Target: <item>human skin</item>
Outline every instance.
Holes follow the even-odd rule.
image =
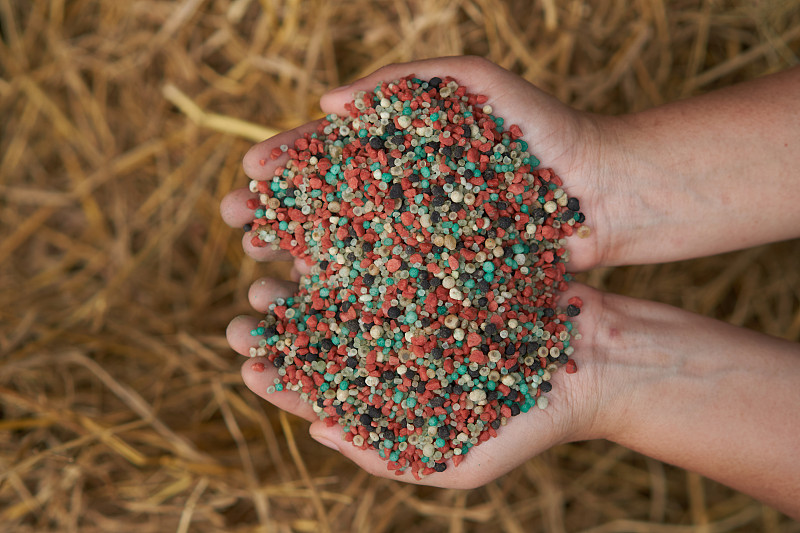
[[[800,163],[800,68],[703,96],[622,117],[606,117],[575,111],[512,74],[480,58],[447,58],[386,67],[355,83],[324,95],[320,104],[325,112],[342,112],[355,91],[373,88],[378,81],[414,74],[423,78],[450,74],[473,92],[487,95],[495,113],[520,126],[533,154],[563,178],[568,194],[578,197],[593,234],[587,239],[570,238],[571,270],[583,270],[597,266],[661,262],[701,256],[798,236],[800,232],[800,192],[796,169]],[[575,374],[555,373],[548,409],[515,416],[498,436],[472,449],[460,466],[423,478],[422,484],[466,488],[483,485],[556,444],[602,437],[650,456],[705,475],[751,495],[800,519],[800,461],[795,459],[800,428],[796,388],[800,381],[800,346],[662,305],[603,293],[574,283],[569,292],[584,299],[583,313],[575,320],[584,338],[574,344],[580,370]],[[341,439],[341,427],[327,427],[294,392],[266,393],[276,374],[269,364],[261,373],[252,369],[258,358],[243,364],[243,378],[249,388],[277,406],[310,420],[312,437],[343,454],[376,476],[396,477],[374,451],[357,449]],[[313,123],[255,145],[244,158],[245,172],[253,179],[266,179],[283,160],[259,164],[274,148],[313,128]],[[263,313],[276,297],[289,296],[297,289],[294,283],[263,279],[252,285],[249,299],[256,310]],[[221,206],[223,217],[231,226],[241,226],[253,217],[243,204],[251,194],[245,188],[228,194]],[[228,327],[229,344],[239,353],[248,354],[255,318],[238,316]],[[253,248],[247,235],[242,239],[246,252],[260,261],[287,257],[269,248]],[[308,270],[304,263],[295,263],[294,277]],[[399,479],[417,482],[409,473]]]

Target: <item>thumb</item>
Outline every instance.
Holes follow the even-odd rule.
[[[518,82],[520,78],[487,60],[476,56],[455,56],[387,65],[349,84],[334,89],[321,96],[320,106],[325,113],[343,113],[345,104],[352,101],[354,94],[360,91],[372,90],[381,82],[394,80],[413,74],[424,81],[436,76],[441,77],[450,76],[457,79],[460,83],[468,83],[471,92],[488,95],[493,87],[499,84]]]

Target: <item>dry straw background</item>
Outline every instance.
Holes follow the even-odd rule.
[[[238,231],[225,227],[216,212],[224,193],[246,183],[239,161],[251,142],[316,117],[319,94],[387,63],[448,54],[477,54],[494,60],[579,108],[605,113],[631,112],[796,65],[800,48],[800,4],[796,1],[585,0],[496,1],[484,0],[368,1],[282,0],[0,0],[0,517],[0,531],[118,532],[211,531],[339,532],[592,531],[661,532],[800,531],[800,523],[716,483],[601,441],[559,446],[486,487],[466,492],[415,487],[373,478],[306,437],[306,423],[277,411],[240,385],[239,358],[225,344],[224,329],[230,317],[247,312],[246,288],[258,275],[286,273],[286,264],[257,264],[242,255]],[[659,300],[788,339],[800,340],[800,241],[676,264],[597,270],[583,278],[606,290]],[[754,184],[754,198],[768,206],[769,182]]]

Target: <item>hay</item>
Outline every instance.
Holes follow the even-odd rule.
[[[428,0],[424,2],[196,0],[175,2],[96,0],[0,0],[0,253],[0,529],[6,531],[301,531],[593,531],[799,531],[797,523],[735,491],[608,443],[594,442],[559,446],[486,487],[466,492],[414,487],[370,477],[306,437],[306,424],[267,405],[241,386],[237,359],[223,339],[228,319],[249,311],[245,289],[257,275],[287,275],[287,264],[256,264],[242,255],[238,231],[226,228],[217,215],[218,200],[229,190],[246,182],[239,161],[253,140],[318,116],[317,99],[324,90],[390,62],[466,52],[481,55],[517,72],[579,108],[612,114],[638,110],[795,65],[800,41],[800,7],[796,1],[738,2],[643,0],[552,1]],[[596,270],[583,277],[602,289],[663,301],[787,339],[800,340],[800,242],[791,242],[679,264]]]

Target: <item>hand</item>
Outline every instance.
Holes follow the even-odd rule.
[[[514,468],[528,459],[560,443],[604,437],[600,430],[604,423],[597,420],[597,414],[605,411],[600,393],[600,379],[604,372],[604,364],[600,358],[593,355],[593,333],[602,300],[599,292],[585,286],[575,286],[568,295],[578,295],[583,299],[585,312],[574,320],[584,339],[575,342],[576,352],[581,354],[578,373],[568,375],[562,368],[550,379],[554,389],[548,394],[551,403],[546,410],[533,409],[510,419],[507,425],[498,429],[498,436],[472,448],[458,467],[449,466],[446,471],[422,478],[421,483],[434,486],[456,488],[471,488],[485,484]],[[323,444],[338,451],[373,475],[418,483],[410,473],[397,476],[387,469],[387,464],[373,449],[363,450],[343,440],[343,430],[339,425],[327,426],[295,392],[288,391],[267,393],[267,387],[273,384],[278,371],[264,358],[253,358],[243,364],[242,373],[245,384],[255,393],[278,407],[312,422],[309,431],[313,438]],[[292,296],[296,288],[295,284],[271,280],[259,280],[250,291],[251,304],[258,310],[264,310],[272,298]],[[253,341],[249,331],[258,323],[255,318],[243,316],[232,320],[227,331],[228,342],[239,353],[246,356]]]
[[[370,90],[381,81],[393,80],[412,73],[424,79],[439,75],[449,75],[465,85],[471,93],[486,95],[495,115],[503,117],[507,124],[518,124],[532,154],[542,162],[541,167],[552,168],[561,177],[569,197],[578,197],[592,234],[586,239],[570,238],[567,245],[572,257],[567,267],[573,271],[584,271],[605,262],[603,255],[610,232],[604,205],[603,185],[607,171],[599,159],[602,153],[599,117],[570,108],[516,75],[478,57],[453,57],[387,66],[352,84],[329,92],[321,98],[321,108],[326,113],[345,113],[344,105],[360,90]],[[274,161],[268,158],[272,149],[283,144],[290,144],[302,134],[315,130],[318,120],[275,136],[254,146],[245,156],[243,162],[245,173],[252,179],[271,179],[274,169],[286,162],[286,154]],[[234,191],[223,199],[221,209],[223,217],[230,225],[239,227],[252,220],[252,212],[242,207],[246,199],[253,196],[245,187]],[[251,237],[244,235],[243,246],[248,255],[260,261],[292,258],[287,253],[272,251],[270,247],[258,248],[249,243]]]
[[[448,75],[465,84],[471,92],[487,95],[495,114],[521,127],[533,153],[562,177],[569,194],[583,200],[583,210],[591,226],[598,213],[590,192],[597,177],[589,173],[597,167],[584,162],[596,160],[596,130],[590,117],[570,109],[516,76],[484,60],[476,58],[452,58],[386,67],[350,86],[330,92],[321,99],[324,112],[344,113],[344,106],[357,91],[370,89],[381,80],[392,80],[412,73],[421,77]],[[544,411],[536,410],[516,417],[501,431],[501,438],[493,439],[471,450],[461,465],[425,479],[426,483],[460,487],[481,485],[555,444],[569,440],[588,438],[598,404],[595,385],[588,382],[597,378],[600,365],[590,360],[585,371],[568,377],[562,372],[554,378],[554,391],[550,393],[551,407]],[[246,384],[255,392],[278,406],[314,422],[311,427],[312,436],[332,447],[336,448],[369,471],[379,475],[392,475],[376,452],[360,450],[341,440],[342,429],[336,426],[330,428],[318,420],[312,409],[295,394],[288,392],[265,394],[276,375],[273,368],[257,359],[244,364],[243,373]],[[253,179],[270,178],[275,168],[285,162],[284,157],[272,162],[269,157],[272,149],[283,144],[290,144],[300,135],[315,128],[317,123],[313,122],[259,144],[249,151],[244,160],[245,172]],[[256,310],[264,313],[273,298],[294,294],[297,285],[271,280],[259,280],[251,287],[250,300]],[[223,218],[234,227],[251,221],[253,214],[243,205],[252,195],[246,188],[227,195],[222,204]],[[253,338],[248,334],[257,321],[240,316],[229,325],[228,334],[231,345],[242,354],[247,355]],[[597,238],[589,238],[570,244],[573,259],[569,267],[588,268],[597,263]],[[587,339],[599,307],[597,293],[582,286],[574,292],[581,296],[590,312],[578,318],[578,326]],[[249,236],[244,236],[243,245],[248,254],[260,261],[288,257],[268,248],[252,247]],[[574,345],[582,352],[591,351],[591,342],[586,340]],[[307,272],[305,263],[296,262],[294,276]]]
[[[675,260],[798,236],[798,182],[793,176],[799,152],[788,148],[800,125],[786,109],[795,109],[800,68],[710,95],[618,119],[593,116],[574,111],[508,72],[477,58],[448,58],[387,67],[350,86],[330,92],[321,99],[324,112],[340,112],[355,92],[412,73],[420,76],[451,75],[473,91],[488,96],[496,114],[520,126],[533,154],[562,177],[569,195],[578,197],[593,233],[591,239],[569,239],[573,271],[604,265]],[[800,351],[796,345],[658,304],[604,294],[574,283],[567,296],[579,295],[585,304],[575,323],[584,338],[574,343],[579,370],[575,375],[555,374],[548,408],[513,417],[497,437],[471,449],[460,466],[422,479],[427,485],[466,488],[482,485],[557,443],[603,437],[650,456],[707,475],[800,518],[800,466],[794,455],[800,424],[796,411],[796,385],[800,379]],[[312,421],[310,434],[376,475],[393,477],[375,451],[358,449],[341,440],[342,429],[320,422],[298,395],[288,392],[265,394],[275,376],[271,367],[253,359],[243,365],[244,382],[256,393],[280,407]],[[259,164],[273,149],[316,127],[311,123],[254,146],[244,158],[245,171],[252,179],[266,179],[283,160]],[[251,286],[250,302],[262,314],[274,298],[292,295],[298,287],[294,283],[263,279]],[[253,217],[243,204],[251,194],[245,188],[228,194],[221,207],[224,219],[233,226],[242,226]],[[239,353],[248,354],[255,319],[239,316],[228,327],[229,342]],[[752,184],[765,175],[775,191],[769,211],[753,199]],[[268,248],[253,248],[245,235],[244,249],[258,261],[287,257]],[[296,263],[293,274],[295,281],[308,267]],[[687,172],[684,160],[694,164]],[[414,482],[409,473],[401,479]]]

